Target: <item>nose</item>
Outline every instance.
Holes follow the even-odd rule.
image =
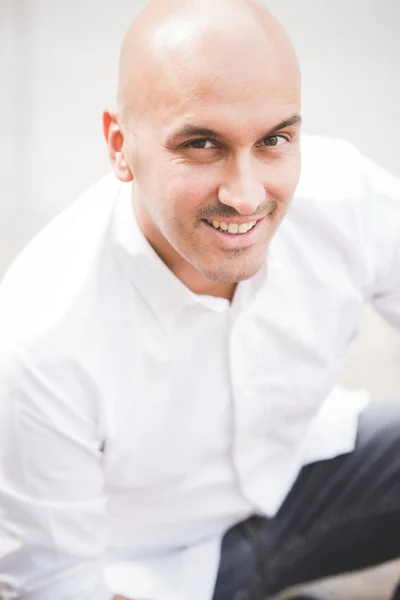
[[[265,203],[266,199],[266,190],[262,179],[259,172],[257,173],[251,157],[245,157],[237,161],[233,168],[229,169],[225,176],[225,181],[219,186],[219,199],[222,204],[232,207],[241,215],[253,215],[261,204]]]

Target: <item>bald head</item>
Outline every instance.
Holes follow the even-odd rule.
[[[194,291],[232,296],[232,286],[255,273],[264,262],[268,245],[286,211],[298,181],[300,169],[300,134],[301,88],[297,59],[290,40],[277,20],[257,0],[151,0],[130,26],[125,38],[121,53],[117,112],[105,111],[103,122],[111,160],[117,177],[125,182],[133,180],[132,197],[137,220],[146,237],[171,270]],[[232,237],[236,229],[242,236]],[[212,292],[210,282],[218,287]]]
[[[143,118],[147,108],[156,104],[169,91],[183,84],[192,86],[194,93],[201,93],[197,86],[205,73],[223,71],[225,81],[237,82],[237,75],[241,68],[251,77],[273,76],[277,68],[293,81],[293,85],[299,85],[300,78],[297,59],[291,42],[281,25],[258,0],[150,0],[134,20],[127,32],[122,47],[120,59],[118,94],[119,113],[123,119],[131,117]],[[270,72],[266,71],[266,58],[269,64]]]

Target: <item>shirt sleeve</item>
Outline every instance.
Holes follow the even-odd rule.
[[[92,402],[94,395],[90,382],[71,364],[58,365],[33,349],[20,349],[0,359],[0,597],[27,600],[108,600],[113,597],[103,581],[103,563],[106,539],[105,524],[105,500],[103,492],[103,473]]]
[[[362,199],[360,208],[362,215],[364,238],[364,252],[369,281],[367,296],[377,311],[393,326],[400,328],[400,179],[389,173],[368,159],[362,158],[363,179],[366,185],[366,192]]]

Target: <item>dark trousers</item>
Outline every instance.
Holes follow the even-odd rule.
[[[227,532],[223,540],[221,562],[213,600],[265,600],[289,587],[329,576],[358,570],[385,562],[400,556],[400,401],[371,404],[360,417],[357,443],[353,453],[305,466],[276,516],[272,519],[255,516],[237,525]]]

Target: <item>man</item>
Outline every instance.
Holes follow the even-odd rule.
[[[1,340],[0,410],[0,578],[5,598],[66,600],[109,599],[116,593],[133,600],[261,600],[299,583],[340,572],[359,569],[400,556],[400,408],[398,402],[370,404],[367,394],[334,388],[346,351],[355,332],[363,303],[369,299],[391,323],[400,327],[400,184],[342,141],[306,137],[300,142],[300,75],[294,51],[282,27],[254,0],[162,0],[150,2],[130,28],[122,48],[117,112],[104,112],[104,129],[114,173],[98,183],[43,231],[17,259],[3,281],[0,298]]]

